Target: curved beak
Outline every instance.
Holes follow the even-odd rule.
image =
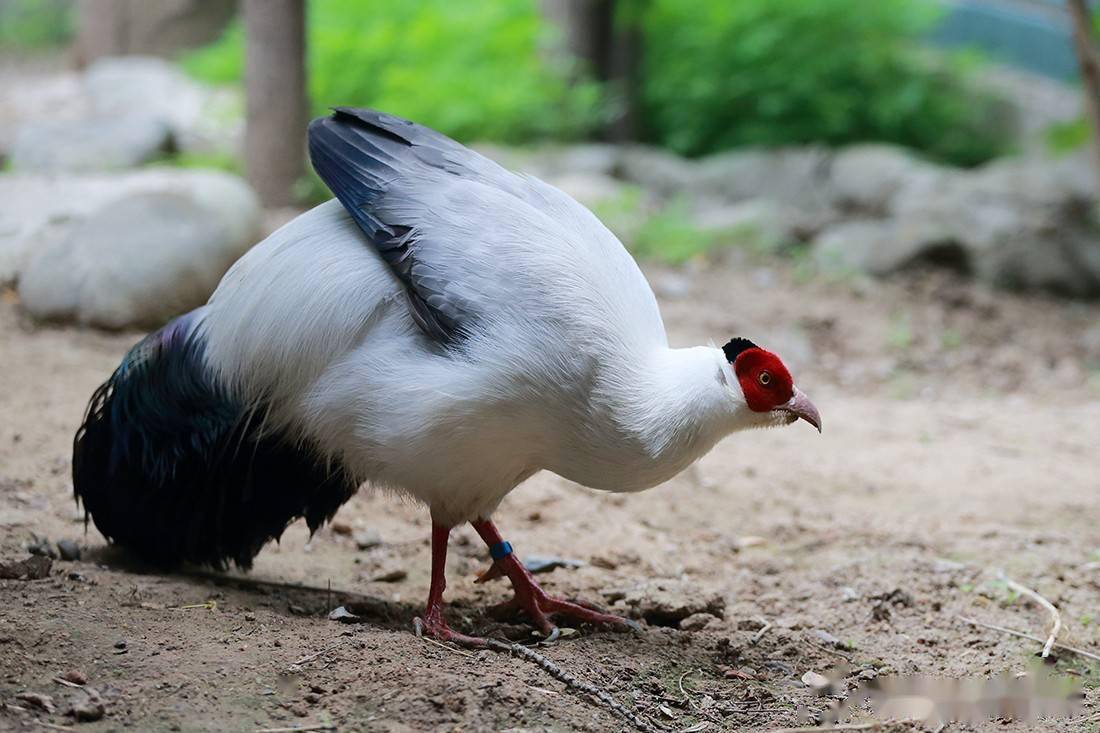
[[[819,433],[822,431],[821,417],[817,409],[807,396],[800,390],[796,386],[792,398],[786,403],[775,409],[777,409],[788,413],[795,417],[806,421],[815,427]]]

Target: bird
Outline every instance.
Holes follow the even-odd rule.
[[[106,539],[157,564],[249,568],[257,552],[301,517],[313,533],[363,486],[409,495],[427,507],[431,522],[431,581],[424,613],[416,618],[416,632],[470,647],[484,646],[485,638],[451,629],[445,617],[447,541],[454,528],[469,522],[488,547],[491,564],[481,579],[508,578],[515,595],[501,607],[526,617],[547,640],[557,638],[559,617],[616,630],[637,625],[591,604],[555,598],[540,587],[491,519],[505,495],[542,470],[602,492],[639,492],[671,479],[732,432],[807,422],[821,432],[821,415],[776,354],[743,337],[687,348],[671,348],[655,295],[631,254],[592,212],[558,189],[532,176],[512,172],[429,127],[372,109],[338,107],[308,124],[308,150],[313,169],[336,197],[296,217],[249,250],[228,270],[207,303],[140,339],[92,396],[73,442],[73,493]]]

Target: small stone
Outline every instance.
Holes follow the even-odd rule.
[[[57,559],[58,555],[48,538],[34,535],[31,542],[26,547],[27,551],[36,556],[47,557],[51,559]]]
[[[254,612],[247,612],[244,617],[246,621],[250,622],[254,622],[258,619]]]
[[[964,570],[967,566],[963,563],[954,561],[943,558],[937,558],[933,564],[933,572],[938,573],[949,573]]]
[[[736,538],[733,542],[734,548],[738,551],[767,544],[766,538],[758,536],[744,536]]]
[[[351,535],[353,531],[352,526],[346,522],[337,520],[332,522],[330,525],[331,531],[335,534],[346,536]]]
[[[711,625],[718,620],[715,616],[707,613],[695,613],[685,618],[680,621],[680,629],[686,631],[699,631],[704,629]]]
[[[405,579],[407,576],[407,571],[401,568],[397,568],[382,573],[372,577],[372,580],[376,582],[398,582]]]
[[[574,569],[584,566],[583,561],[555,556],[528,555],[522,561],[525,568],[530,572],[535,574],[549,572],[555,569],[560,568]]]
[[[801,678],[802,682],[816,691],[821,691],[827,689],[830,685],[830,681],[825,676],[813,671],[807,671]]]
[[[365,529],[354,532],[353,539],[356,545],[359,550],[367,550],[382,544],[382,539],[380,533],[375,529]]]
[[[53,700],[50,696],[39,693],[26,691],[18,693],[14,696],[17,700],[21,701],[50,713],[55,712],[55,705]]]
[[[123,650],[127,649],[128,643],[124,640],[120,640],[114,644],[114,648],[119,650]]]
[[[737,624],[737,629],[741,631],[751,631],[753,632],[761,630],[766,624],[762,619],[740,619]]]
[[[88,680],[87,676],[81,671],[74,669],[72,669],[65,672],[61,675],[61,679],[63,679],[74,684],[83,685],[87,684]]]
[[[82,548],[77,542],[68,539],[64,539],[57,542],[57,548],[61,559],[67,561],[75,561],[80,559],[82,554]]]
[[[329,620],[338,621],[344,623],[356,623],[361,620],[360,616],[354,614],[347,610],[343,605],[332,610],[328,615]],[[276,645],[281,645],[277,640]]]
[[[84,698],[74,702],[66,712],[67,715],[81,722],[91,722],[99,720],[103,718],[105,714],[105,706],[98,693],[85,687],[87,693]]]
[[[619,565],[615,559],[604,556],[592,556],[589,561],[592,566],[609,570],[615,570]]]

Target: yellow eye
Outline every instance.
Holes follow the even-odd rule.
[[[759,374],[758,379],[759,383],[763,386],[769,385],[771,381],[771,375],[766,371],[764,371]]]

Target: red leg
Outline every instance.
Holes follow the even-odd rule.
[[[424,634],[443,641],[453,641],[463,646],[476,647],[485,647],[485,640],[460,634],[449,629],[443,614],[443,594],[446,587],[445,571],[446,559],[450,528],[433,523],[431,544],[432,558],[431,580],[427,604],[423,617],[414,618],[414,625],[418,636]]]
[[[599,625],[640,629],[637,622],[603,612],[586,604],[576,603],[553,597],[545,592],[508,546],[508,553],[494,559],[494,567],[482,576],[487,579],[502,574],[508,577],[515,591],[515,597],[503,604],[504,608],[524,611],[548,639],[557,638],[558,630],[549,619],[550,615],[558,614],[583,622]],[[503,548],[506,544],[494,524],[489,520],[481,519],[471,524],[491,550]]]

